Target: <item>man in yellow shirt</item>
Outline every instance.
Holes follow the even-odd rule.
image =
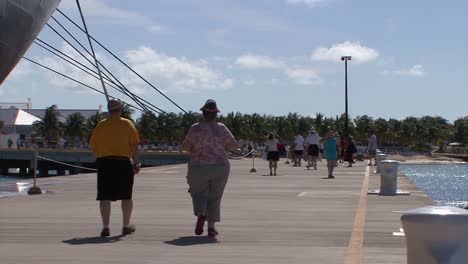
[[[111,208],[111,201],[121,200],[121,205],[123,217],[123,223],[122,234],[126,235],[135,232],[135,226],[130,224],[130,220],[133,207],[132,195],[134,179],[134,175],[138,173],[140,168],[138,145],[140,140],[138,131],[130,120],[121,117],[123,107],[123,103],[119,100],[112,99],[108,102],[108,106],[109,117],[101,121],[92,132],[90,141],[90,145],[96,157],[96,162],[98,171],[97,180],[97,198],[100,202],[100,210],[103,226],[101,233],[102,237],[110,236],[110,228],[109,228]]]

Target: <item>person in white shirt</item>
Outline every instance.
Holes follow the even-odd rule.
[[[309,156],[309,158],[308,163],[306,167],[309,169],[313,166],[315,171],[317,168],[317,159],[319,154],[320,136],[315,132],[317,131],[311,130],[306,140],[307,152]]]
[[[301,162],[303,155],[304,151],[305,141],[303,137],[298,133],[297,134],[294,141],[294,167],[298,167],[297,166],[301,167]]]
[[[374,166],[375,164],[375,159],[377,147],[377,140],[376,136],[374,132],[371,132],[368,140],[368,144],[369,162],[368,166],[372,166],[372,160],[374,157]]]
[[[279,160],[279,152],[277,147],[279,142],[279,140],[275,138],[274,139],[274,135],[271,131],[268,136],[265,144],[266,146],[267,155],[267,159],[269,162],[270,176],[275,175],[276,177],[277,173],[277,163]]]

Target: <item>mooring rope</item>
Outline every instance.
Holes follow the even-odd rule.
[[[63,165],[64,165],[77,168],[82,169],[90,170],[93,171],[97,171],[97,169],[84,167],[75,165],[73,164],[66,163],[54,160],[40,156],[37,156],[37,158],[38,158],[49,161]]]

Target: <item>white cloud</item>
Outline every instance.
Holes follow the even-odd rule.
[[[282,81],[278,78],[272,78],[266,82],[268,83],[266,84],[270,84],[275,85],[280,83]]]
[[[319,6],[322,6],[334,0],[287,0],[287,3],[292,5],[296,5],[303,4],[311,8]]]
[[[164,28],[162,26],[158,25],[152,25],[148,27],[147,26],[147,31],[151,32],[152,33],[156,33],[163,32],[164,30]]]
[[[243,80],[242,83],[247,86],[251,86],[256,84],[256,81],[253,79],[245,79],[247,80]]]
[[[154,23],[151,18],[147,17],[143,13],[132,11],[125,9],[112,6],[107,3],[111,3],[110,1],[96,0],[91,1],[81,1],[80,3],[83,13],[85,17],[93,17],[103,19],[107,23],[123,25],[145,26],[148,31],[153,33],[162,31],[163,27]],[[67,10],[77,12],[77,6],[75,0],[64,0],[59,4],[59,9]]]
[[[378,51],[368,47],[363,46],[358,42],[353,42],[347,41],[342,43],[333,45],[329,48],[325,47],[320,47],[314,50],[311,56],[311,60],[323,61],[327,61],[340,62],[341,56],[352,56],[352,61],[353,61],[359,64],[375,60],[379,57]]]
[[[232,79],[225,77],[224,75],[213,70],[206,61],[191,61],[185,58],[180,58],[172,57],[159,53],[148,47],[142,47],[136,49],[127,51],[125,56],[131,67],[136,71],[150,80],[172,91],[189,92],[200,90],[207,90],[228,89],[232,87],[234,83]]]
[[[323,83],[323,82],[319,76],[314,70],[302,68],[298,68],[294,69],[286,69],[286,73],[289,79],[298,84],[305,85],[315,85]]]
[[[235,63],[240,66],[244,68],[251,69],[272,69],[281,71],[293,82],[300,85],[314,85],[319,84],[323,82],[319,76],[314,70],[302,67],[294,66],[290,66],[288,62],[281,60],[272,58],[267,56],[248,54],[249,55],[244,55],[237,58]],[[281,80],[274,78],[268,82],[272,84],[277,84]]]
[[[422,65],[418,64],[415,65],[408,69],[390,70],[386,70],[381,72],[381,74],[386,75],[406,76],[417,77],[422,77],[426,75],[427,74]]]
[[[269,57],[265,56],[248,54],[247,55],[243,55],[237,58],[236,60],[236,64],[244,68],[253,69],[274,68],[280,68],[284,67],[284,63],[282,61],[273,59]]]
[[[94,78],[88,74],[78,69],[72,65],[54,56],[55,57],[48,57],[36,58],[35,60],[44,65],[50,68],[66,75],[101,91],[101,84],[99,80]],[[90,89],[84,86],[66,78],[55,73],[47,71],[46,77],[48,82],[52,85],[58,87],[71,90],[74,92],[83,93],[87,93],[91,91]],[[87,61],[71,47],[67,44],[63,44],[61,51],[66,54],[83,64],[94,70],[96,68]],[[98,53],[96,55],[101,62],[106,60],[102,55]],[[87,58],[92,61],[94,61],[92,57],[88,56]]]
[[[395,58],[393,57],[389,57],[385,58],[381,58],[377,61],[377,65],[383,67],[393,67],[391,66],[395,65]]]
[[[160,90],[164,92],[191,92],[201,90],[216,90],[220,89],[225,90],[233,87],[234,83],[232,79],[228,78],[212,69],[207,61],[203,60],[197,61],[191,61],[185,58],[180,58],[172,57],[159,53],[148,47],[141,47],[136,49],[128,50],[125,56],[127,62],[132,68]],[[152,90],[144,81],[121,65],[97,53],[97,55],[100,61],[131,91],[138,94],[146,93]],[[100,81],[69,64],[55,57],[44,57],[36,60],[47,66],[93,87],[99,90],[102,90]],[[81,93],[90,93],[90,89],[49,71],[46,76],[48,81],[51,85]],[[67,45],[63,45],[62,51],[86,65],[93,68],[88,62]],[[108,87],[109,93],[115,94],[115,89]]]
[[[32,64],[28,61],[24,60],[20,60],[16,66],[13,69],[7,78],[8,80],[12,80],[12,81],[21,79],[22,78],[26,76],[32,72],[31,65]]]

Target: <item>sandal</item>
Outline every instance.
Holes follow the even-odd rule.
[[[103,228],[100,234],[101,237],[106,237],[110,236],[110,229],[108,228]]]
[[[214,228],[210,228],[212,227],[208,228],[208,236],[214,237],[218,235],[219,234],[218,231]]]
[[[128,235],[134,233],[136,230],[135,225],[132,224],[128,226],[124,226],[122,229],[122,235]]]
[[[200,235],[202,234],[204,230],[203,230],[206,217],[201,215],[199,216],[198,216],[195,229],[195,233],[196,235]]]

